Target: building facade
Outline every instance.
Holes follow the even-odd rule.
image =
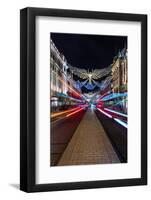
[[[127,95],[128,85],[128,66],[127,49],[125,48],[120,51],[118,55],[118,56],[115,57],[112,64],[112,77],[111,86],[113,95],[115,93],[119,94],[117,93],[123,94],[123,96],[114,100],[114,104],[115,106],[116,105],[116,109],[118,109],[123,112],[126,113],[127,113],[128,103]],[[113,105],[114,109],[115,107]]]
[[[115,57],[112,64],[112,83],[111,85],[113,94],[114,93],[118,93],[127,92],[128,75],[128,71],[127,54],[127,50],[125,48],[120,52],[119,52],[118,56]]]
[[[64,55],[60,53],[52,40],[50,40],[50,86],[51,112],[54,112],[58,111],[63,110],[77,103],[78,99],[81,99],[81,95],[79,90],[76,89],[75,84],[75,80],[74,82],[71,72],[67,69],[69,68],[68,65],[67,61]]]

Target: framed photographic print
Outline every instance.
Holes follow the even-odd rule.
[[[20,128],[20,189],[27,192],[32,192],[62,190],[127,186],[147,184],[147,16],[140,14],[113,13],[40,8],[26,8],[21,10],[20,15]]]

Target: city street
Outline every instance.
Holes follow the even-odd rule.
[[[111,36],[91,35],[77,34],[55,33],[50,33],[50,120],[51,124],[50,133],[50,166],[80,165],[126,163],[128,159],[127,150],[128,107],[128,97],[127,82],[128,84],[127,67],[128,60],[127,53],[127,37],[123,36]]]
[[[115,163],[119,163],[120,161],[117,155],[112,146],[110,141],[103,128],[95,113],[93,109],[89,108],[86,112],[69,143],[62,156],[58,164],[59,165],[68,165],[89,164],[96,164]]]
[[[120,145],[112,143],[117,134],[122,135],[124,130],[126,133],[126,128],[121,126],[114,120],[102,113],[98,110],[90,107],[85,110],[81,110],[76,113],[72,112],[73,114],[69,116],[58,119],[52,123],[51,133],[51,165],[58,165],[64,166],[62,165],[95,164],[99,164],[116,163],[125,162],[122,158],[124,153],[120,151]],[[104,125],[104,122],[107,122],[111,130],[107,130]],[[115,135],[113,136],[110,134],[116,129]],[[125,140],[121,143],[124,145]],[[108,132],[108,134],[106,133],[106,129]],[[99,119],[101,115],[101,120]],[[120,135],[118,138],[120,139]]]

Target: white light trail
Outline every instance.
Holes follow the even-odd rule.
[[[118,123],[126,128],[128,127],[127,123],[124,122],[116,118],[113,119],[117,122],[118,122]]]
[[[114,118],[109,114],[98,108],[97,108],[99,111],[110,118],[112,118],[121,125],[125,127],[126,129],[128,127],[127,123],[126,123],[119,119],[115,118]]]
[[[106,108],[103,109],[113,113],[117,114],[121,116],[127,117],[127,115],[113,110]]]
[[[113,117],[109,114],[98,108],[97,108],[99,111],[110,118],[111,118]]]

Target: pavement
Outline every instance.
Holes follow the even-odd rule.
[[[76,165],[95,164],[120,163],[120,161],[103,127],[97,117],[93,109],[88,109],[85,114],[78,126],[76,130],[68,144],[57,165],[59,166],[70,165]]]

